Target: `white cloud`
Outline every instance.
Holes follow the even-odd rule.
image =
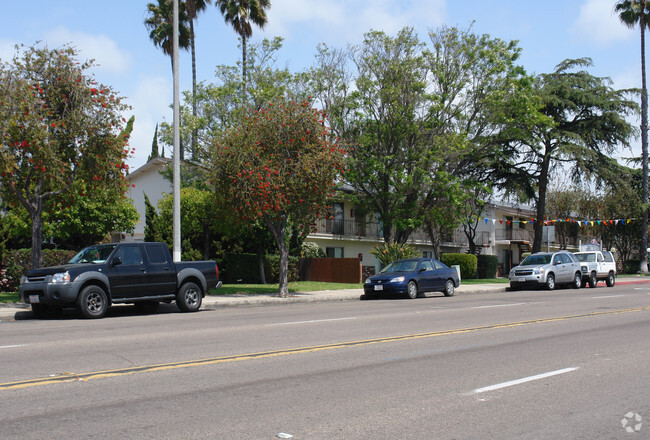
[[[279,35],[289,39],[297,37],[298,32],[312,33],[322,40],[325,34],[328,44],[337,45],[359,42],[363,34],[371,29],[384,31],[390,34],[394,34],[405,26],[412,26],[424,32],[430,27],[436,27],[446,22],[446,0],[376,0],[372,1],[362,0],[284,0],[274,3],[269,13],[269,21],[265,30],[268,35]]]
[[[64,27],[60,26],[45,33],[44,42],[50,45],[60,46],[65,44],[69,44],[80,51],[79,59],[94,59],[97,65],[96,70],[110,73],[123,74],[130,70],[132,61],[131,56],[128,52],[119,48],[115,42],[105,35],[93,35],[78,31],[72,31]]]
[[[135,117],[134,129],[129,143],[136,150],[134,157],[128,161],[132,171],[145,163],[151,151],[151,146],[156,123],[165,119],[171,123],[173,115],[169,105],[173,100],[171,78],[160,76],[151,77],[141,78],[127,101],[134,109],[125,115],[126,119],[134,113]]]
[[[7,62],[11,61],[16,53],[15,48],[15,42],[8,40],[0,39],[0,60]]]
[[[606,45],[612,42],[629,39],[634,32],[619,21],[618,15],[614,11],[614,3],[610,0],[586,0],[584,4],[581,6],[579,15],[570,30],[574,35],[578,36],[580,40],[586,40],[594,42],[600,45]]]

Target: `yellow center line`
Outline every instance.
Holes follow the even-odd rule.
[[[130,375],[141,373],[160,371],[225,363],[299,354],[322,351],[356,347],[377,344],[458,334],[531,325],[569,320],[650,310],[650,306],[641,307],[546,318],[488,325],[423,333],[402,335],[379,338],[311,346],[235,355],[161,364],[148,365],[119,369],[76,374],[72,373],[65,373],[61,375],[4,383],[0,383],[0,391],[25,388],[77,380],[82,381]]]

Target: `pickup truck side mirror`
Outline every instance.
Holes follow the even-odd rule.
[[[117,265],[121,265],[122,264],[122,260],[121,257],[117,256],[111,260],[111,262],[110,266],[112,267]]]

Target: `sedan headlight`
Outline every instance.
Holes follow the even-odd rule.
[[[64,272],[62,273],[57,273],[52,276],[51,282],[54,283],[65,283],[70,281],[70,276],[68,272]]]
[[[390,283],[397,283],[404,282],[405,279],[404,276],[398,276],[400,277],[396,277],[390,280]]]
[[[368,278],[365,280],[365,284],[371,284],[371,280],[372,279]]]

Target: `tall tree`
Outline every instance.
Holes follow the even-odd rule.
[[[152,149],[150,154],[148,158],[148,161],[152,161],[151,160],[160,156],[159,152],[158,137],[158,124],[156,124],[156,125],[152,141]]]
[[[133,152],[126,147],[132,121],[121,131],[125,121],[120,114],[129,108],[109,86],[99,84],[85,72],[93,66],[92,61],[77,63],[77,50],[68,46],[54,50],[36,46],[28,47],[21,46],[12,62],[0,64],[0,189],[4,201],[22,205],[30,215],[32,238],[32,264],[36,269],[42,264],[43,210],[49,210],[65,194],[69,194],[76,181],[84,181],[87,187],[102,187],[104,191],[122,196],[126,190],[126,158]]]
[[[225,195],[228,205],[244,220],[250,222],[261,218],[274,236],[280,255],[280,271],[279,292],[281,296],[288,296],[288,255],[287,238],[289,222],[301,232],[306,234],[317,218],[326,212],[328,200],[339,177],[344,170],[344,151],[330,139],[329,132],[325,127],[322,113],[312,108],[310,102],[293,102],[283,99],[259,110],[251,110],[242,121],[241,125],[226,135],[221,143],[214,149],[212,167],[217,192]]]
[[[185,8],[188,20],[190,35],[190,44],[192,64],[192,114],[195,118],[197,114],[196,93],[197,82],[196,79],[196,60],[195,37],[194,22],[197,18],[199,13],[205,10],[212,0],[185,0]],[[191,147],[191,154],[193,159],[197,146],[197,131],[195,128],[192,132]]]
[[[641,47],[641,81],[642,85],[641,94],[641,133],[642,155],[642,175],[643,179],[642,188],[642,202],[644,207],[643,212],[641,245],[639,250],[640,258],[640,270],[643,274],[648,272],[648,257],[647,253],[648,237],[648,162],[648,97],[646,83],[645,48],[645,31],[650,25],[648,18],[650,11],[646,0],[621,0],[615,5],[615,10],[619,15],[620,20],[629,27],[633,28],[638,24],[640,29]]]
[[[226,23],[231,25],[235,31],[242,39],[242,95],[246,97],[247,71],[247,41],[252,35],[252,23],[263,29],[268,20],[266,12],[271,6],[270,0],[215,0],[223,16]]]
[[[538,75],[535,86],[543,105],[540,112],[552,120],[552,125],[544,124],[534,127],[520,139],[511,139],[503,149],[503,155],[510,155],[510,160],[504,160],[502,169],[506,169],[510,177],[508,185],[512,186],[522,183],[525,191],[535,199],[536,207],[535,237],[532,250],[537,253],[541,250],[548,186],[553,172],[561,165],[572,168],[574,179],[588,178],[605,179],[615,174],[616,163],[609,157],[621,146],[628,146],[636,130],[624,119],[626,115],[633,114],[639,107],[628,98],[630,91],[613,89],[609,78],[596,77],[581,69],[592,66],[591,59],[566,60],[559,64],[553,73]]]

